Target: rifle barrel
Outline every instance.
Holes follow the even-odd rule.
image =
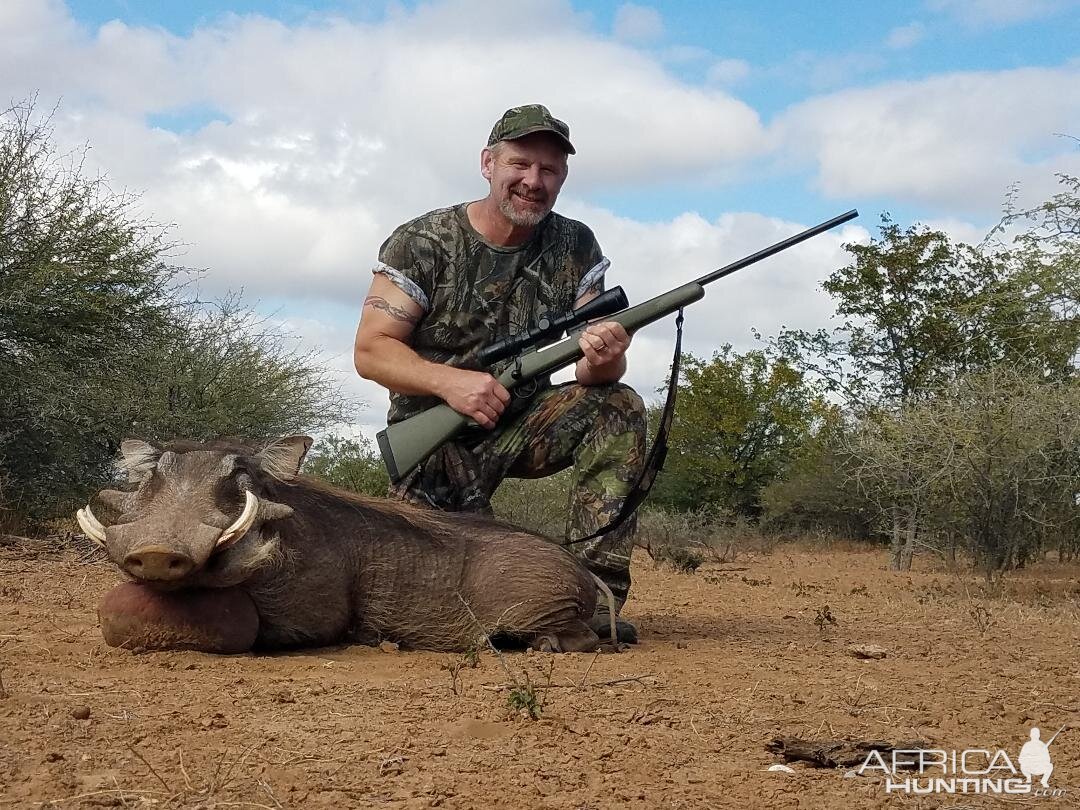
[[[443,402],[409,418],[391,425],[377,434],[379,448],[392,481],[397,482],[463,428],[468,420]],[[619,322],[629,331],[633,331],[702,298],[705,293],[703,285],[723,277],[856,217],[857,211],[851,210],[710,273],[693,282],[689,282],[640,304],[610,314],[610,319]],[[516,361],[500,375],[499,381],[510,390],[518,383],[566,366],[582,355],[578,344],[579,332],[574,331],[565,338],[547,346],[530,349],[519,354]]]
[[[1063,731],[1067,724],[1059,728],[1057,732],[1053,735],[1049,741],[1047,741],[1046,745],[1047,749],[1056,739],[1059,734]]]
[[[858,213],[857,209],[852,209],[827,221],[803,231],[797,234],[711,272],[697,279],[696,283],[704,285],[733,273],[747,266],[769,257],[805,240],[857,217]]]

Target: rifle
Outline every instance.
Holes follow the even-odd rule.
[[[620,288],[611,289],[609,299],[597,307],[595,298],[562,319],[542,319],[537,328],[494,344],[480,355],[489,363],[518,352],[510,366],[499,375],[498,380],[508,391],[527,381],[569,365],[583,356],[577,341],[587,321],[599,316],[621,324],[629,333],[701,299],[705,295],[704,285],[724,277],[857,217],[859,213],[853,209],[676,288],[635,306],[613,311],[605,308],[618,301],[625,308],[625,299]],[[396,483],[472,421],[443,403],[387,427],[377,434],[378,445],[391,480]],[[564,331],[568,332],[568,336],[549,345],[536,345],[559,335]]]

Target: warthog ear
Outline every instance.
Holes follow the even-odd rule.
[[[255,456],[263,470],[272,476],[283,481],[290,481],[296,476],[309,448],[313,444],[313,439],[305,435],[291,435],[274,442]]]
[[[121,442],[121,453],[120,466],[127,472],[129,481],[133,483],[138,483],[147,479],[156,465],[162,451],[149,443],[138,439],[126,439]]]

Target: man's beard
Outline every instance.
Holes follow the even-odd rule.
[[[513,207],[513,191],[499,203],[499,211],[514,225],[520,227],[533,227],[539,224],[550,212],[550,207],[545,206],[543,210],[539,211],[526,210],[521,211]]]

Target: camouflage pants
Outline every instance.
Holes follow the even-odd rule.
[[[645,454],[646,416],[644,404],[636,392],[621,383],[591,386],[570,383],[540,391],[524,411],[500,422],[496,428],[447,444],[390,490],[391,497],[443,510],[491,513],[490,498],[504,478],[540,478],[574,466],[566,540],[581,538],[608,524],[616,516],[641,471]],[[630,585],[629,563],[636,523],[636,514],[608,534],[570,547],[585,560],[587,567],[610,587],[620,609],[627,597]]]

